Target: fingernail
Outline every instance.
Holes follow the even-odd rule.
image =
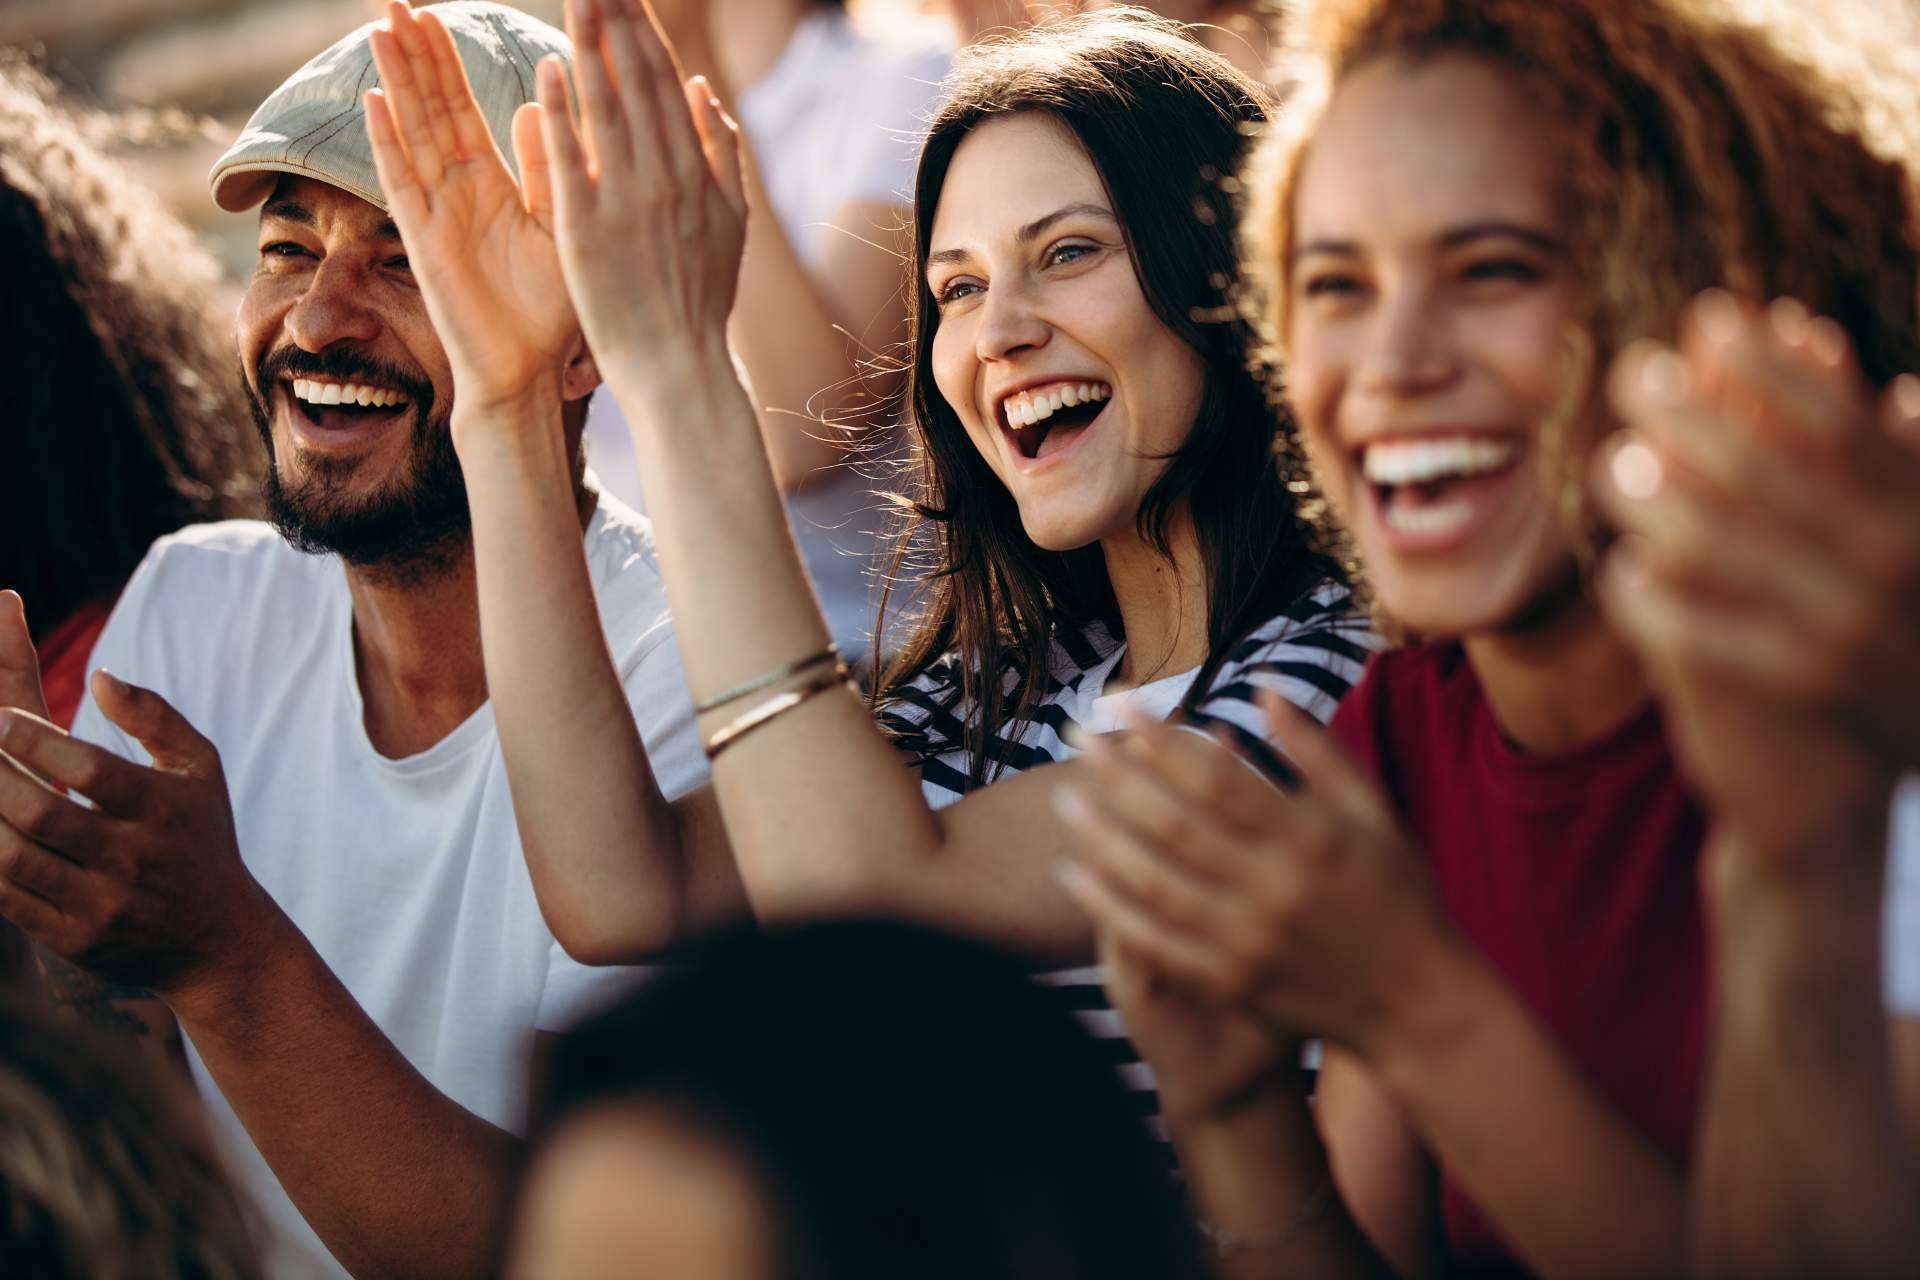
[[[1836,322],[1826,317],[1816,317],[1808,324],[1806,337],[1808,349],[1818,363],[1830,369],[1836,368],[1844,362],[1850,349],[1850,342],[1844,329]]]
[[[1737,337],[1743,318],[1739,305],[1731,294],[1721,289],[1710,289],[1699,295],[1693,306],[1693,320],[1702,336],[1715,344],[1723,345],[1731,343]]]
[[[1768,306],[1768,317],[1777,338],[1787,346],[1799,346],[1807,340],[1810,321],[1810,316],[1806,307],[1795,298],[1784,297],[1775,300]]]
[[[1642,358],[1641,366],[1637,371],[1637,381],[1642,394],[1654,402],[1669,405],[1678,404],[1687,394],[1690,379],[1687,367],[1676,353],[1663,348],[1647,352]]]
[[[1640,440],[1630,440],[1615,451],[1610,462],[1610,470],[1614,485],[1625,497],[1638,500],[1649,498],[1657,492],[1662,482],[1664,469],[1659,454]]]
[[[103,667],[95,670],[95,678],[104,681],[111,690],[117,693],[125,692],[128,687],[125,682],[121,680],[107,669]]]
[[[1900,418],[1908,420],[1920,418],[1920,378],[1912,374],[1901,374],[1890,384],[1889,393],[1892,397],[1895,411]]]
[[[1062,785],[1055,790],[1052,800],[1054,811],[1062,820],[1074,825],[1082,824],[1091,815],[1091,806],[1082,792],[1076,787],[1069,785]]]

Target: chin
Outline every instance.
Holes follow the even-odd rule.
[[[1035,546],[1044,551],[1058,553],[1074,551],[1098,542],[1110,531],[1113,522],[1091,517],[1084,513],[1023,512],[1021,516],[1023,529]]]
[[[1421,642],[1460,640],[1479,635],[1518,635],[1539,631],[1559,620],[1571,603],[1584,599],[1583,580],[1571,556],[1529,573],[1521,581],[1501,582],[1499,573],[1422,573],[1418,582],[1396,582],[1384,575],[1374,578],[1375,597],[1387,615]]]

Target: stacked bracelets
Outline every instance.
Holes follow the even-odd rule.
[[[848,682],[851,674],[836,645],[829,644],[825,649],[784,665],[695,705],[696,714],[704,714],[783,681],[827,666],[828,670],[813,675],[807,680],[764,699],[718,730],[705,742],[704,751],[710,761],[743,737],[828,689]]]

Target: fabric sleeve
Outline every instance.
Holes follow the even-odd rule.
[[[848,180],[842,203],[872,202],[904,205],[910,203],[916,175],[921,141],[943,97],[942,81],[951,64],[948,53],[931,49],[906,56],[884,53],[875,57],[868,71],[870,81],[867,116],[858,152],[847,170]]]
[[[1884,958],[1884,995],[1887,1008],[1899,1016],[1920,1018],[1920,773],[1906,776],[1896,793],[1890,829],[1890,850],[1886,879],[1883,934]]]
[[[1308,596],[1240,642],[1222,664],[1209,689],[1186,716],[1186,724],[1204,730],[1224,729],[1246,756],[1278,781],[1291,783],[1293,771],[1268,744],[1266,719],[1255,700],[1263,690],[1274,691],[1324,725],[1329,721],[1381,643],[1365,615],[1355,610],[1346,590],[1328,587]]]
[[[106,719],[93,700],[90,688],[91,672],[103,668],[126,680],[147,688],[166,684],[164,673],[156,669],[154,657],[142,651],[141,638],[152,630],[146,619],[155,594],[166,543],[156,543],[141,561],[118,600],[87,661],[86,684],[72,726],[72,736],[142,765],[151,763],[146,750]]]

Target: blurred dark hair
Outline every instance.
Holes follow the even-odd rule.
[[[876,686],[875,707],[950,651],[960,655],[970,780],[978,786],[1001,766],[991,744],[1016,738],[1042,695],[1055,630],[1100,621],[1120,633],[1116,606],[1098,546],[1059,553],[1041,550],[1025,535],[1014,498],[992,471],[935,385],[930,358],[939,315],[923,275],[934,218],[951,161],[966,136],[981,123],[1025,112],[1043,112],[1070,130],[1084,148],[1112,199],[1138,280],[1158,318],[1206,360],[1205,396],[1189,436],[1145,497],[1137,518],[1141,534],[1165,554],[1173,517],[1190,511],[1207,569],[1209,656],[1188,694],[1189,705],[1203,697],[1232,644],[1340,570],[1313,549],[1275,452],[1277,432],[1289,431],[1247,363],[1251,336],[1230,297],[1235,263],[1233,178],[1248,133],[1269,115],[1266,90],[1167,22],[1139,9],[1113,9],[1053,23],[961,52],[922,152],[914,197],[915,236],[910,271],[911,358],[906,395],[914,445],[910,479],[915,509],[896,556],[897,571],[912,548],[931,546],[934,566],[915,629]],[[885,595],[875,635],[887,635]]]
[[[747,1159],[768,1202],[781,1280],[976,1280],[989,1276],[1012,1280],[1161,1280],[1190,1273],[1191,1252],[1166,1162],[1109,1064],[1068,1013],[1012,964],[980,945],[894,923],[817,923],[772,933],[729,933],[696,945],[665,974],[558,1040],[536,1108],[532,1152],[575,1116],[620,1101],[666,1106]]]
[[[0,585],[19,590],[38,631],[52,628],[85,603],[115,594],[154,539],[185,524],[241,511],[257,487],[248,415],[236,357],[211,311],[215,266],[183,226],[88,143],[76,118],[57,104],[52,83],[16,55],[0,55],[0,369],[11,425],[0,461]]]
[[[110,1046],[19,994],[0,991],[0,1275],[45,1280],[247,1280],[258,1275],[242,1217],[185,1088],[128,1063],[124,1046]]]

